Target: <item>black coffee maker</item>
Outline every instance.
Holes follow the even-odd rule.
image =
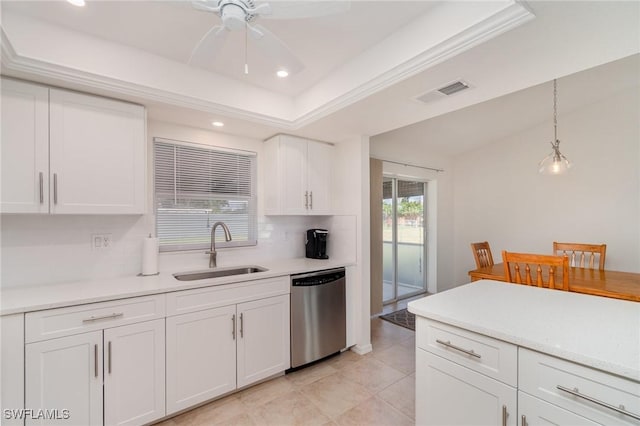
[[[306,238],[305,242],[306,252],[306,257],[316,259],[328,259],[327,250],[327,243],[328,231],[325,229],[310,229],[306,231]]]

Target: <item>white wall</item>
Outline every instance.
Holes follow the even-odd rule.
[[[444,169],[444,172],[430,171],[415,167],[398,165],[386,162],[383,165],[383,172],[395,175],[428,181],[427,234],[430,247],[434,247],[434,236],[436,250],[428,250],[428,267],[432,269],[434,264],[436,271],[435,277],[432,270],[427,271],[428,288],[430,292],[437,292],[445,290],[454,286],[453,271],[453,175],[451,159],[429,151],[422,146],[420,141],[429,136],[422,134],[409,138],[400,140],[395,132],[390,132],[371,138],[370,156],[380,159],[407,163],[418,166]]]
[[[356,344],[354,351],[361,354],[371,351],[370,326],[370,270],[369,225],[370,221],[369,204],[369,137],[365,136],[351,138],[335,145],[335,155],[333,191],[333,204],[338,214],[353,218],[356,230],[355,241],[356,265],[347,269],[348,278],[347,295],[348,307],[347,311],[348,337],[352,333]]]
[[[1,232],[2,247],[0,284],[3,288],[27,285],[48,284],[69,281],[86,280],[134,275],[140,272],[142,241],[149,233],[155,233],[155,219],[153,215],[153,180],[152,138],[159,137],[253,151],[258,153],[258,194],[262,194],[261,164],[262,141],[166,123],[150,121],[148,125],[148,174],[149,196],[147,205],[149,214],[141,216],[73,215],[2,215]],[[351,260],[355,258],[355,222],[353,214],[333,217],[289,217],[264,216],[260,195],[258,201],[258,246],[243,248],[221,249],[218,256],[219,266],[243,263],[252,263],[279,258],[304,257],[304,230],[318,226],[341,231],[330,234],[336,254],[345,257],[352,252]],[[166,253],[160,254],[160,271],[191,268],[207,268],[208,256],[203,251]],[[91,250],[91,235],[97,233],[111,233],[113,240],[112,248],[105,250]]]
[[[590,105],[586,105],[558,117],[561,151],[574,163],[570,173],[564,176],[545,176],[537,174],[537,163],[548,154],[553,133],[551,121],[458,156],[454,161],[454,244],[455,284],[469,282],[467,271],[475,268],[469,243],[477,241],[490,241],[495,263],[501,262],[501,250],[541,253],[552,253],[552,241],[607,243],[606,269],[640,272],[640,95],[637,89],[614,95]]]

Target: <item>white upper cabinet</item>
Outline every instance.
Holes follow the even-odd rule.
[[[9,80],[3,80],[2,101],[2,213],[101,214],[143,214],[145,210],[146,161],[146,131],[144,107],[114,100]]]
[[[265,141],[264,181],[265,203],[265,212],[269,215],[331,215],[331,196],[330,196],[333,148],[330,144],[308,140],[286,135],[279,135]]]
[[[50,89],[50,171],[53,182],[52,213],[63,213],[105,214],[110,213],[129,214],[144,213],[145,193],[145,109],[140,106],[82,94]]]
[[[49,91],[46,87],[10,80],[2,80],[1,143],[1,187],[2,193],[1,211],[5,213],[49,213]]]

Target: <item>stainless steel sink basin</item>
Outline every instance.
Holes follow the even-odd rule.
[[[180,281],[190,281],[208,279],[238,275],[249,274],[266,271],[269,269],[254,265],[244,266],[225,268],[220,268],[198,271],[185,272],[173,274],[176,279]]]

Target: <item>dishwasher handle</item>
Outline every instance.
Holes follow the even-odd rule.
[[[330,270],[320,271],[304,274],[291,276],[291,283],[292,287],[313,286],[321,285],[337,281],[345,278],[345,268],[338,268]]]

